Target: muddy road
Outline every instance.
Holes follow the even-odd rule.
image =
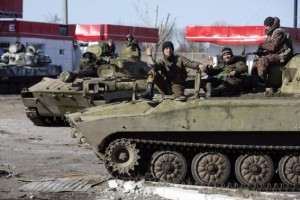
[[[52,179],[78,175],[88,175],[105,173],[104,165],[99,161],[88,145],[78,145],[74,139],[70,137],[70,127],[40,127],[34,126],[32,122],[26,117],[24,107],[21,99],[19,95],[0,95],[0,169],[2,173],[2,177],[0,180],[0,198],[14,198],[39,196],[30,192],[21,192],[17,189],[26,183],[47,178]],[[9,173],[9,178],[3,178],[7,173]]]

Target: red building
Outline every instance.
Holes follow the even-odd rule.
[[[22,18],[23,16],[23,0],[0,0],[0,18]]]
[[[109,38],[115,39],[117,48],[117,52],[120,50],[122,45],[125,40],[127,34],[131,34],[137,38],[140,43],[157,42],[158,40],[158,29],[139,27],[103,24],[93,25],[67,25],[46,23],[11,20],[0,20],[0,49],[8,50],[9,45],[19,41],[24,44],[33,44],[50,56],[53,64],[62,65],[63,69],[71,71],[77,68],[82,52],[80,48],[76,45],[78,40],[89,42],[96,42],[100,44]]]

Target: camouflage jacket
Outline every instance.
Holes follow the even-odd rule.
[[[115,45],[109,46],[106,42],[102,47],[102,52],[101,56],[109,56],[113,57],[115,54]]]
[[[237,57],[233,57],[231,61],[228,63],[221,63],[218,65],[214,67],[207,67],[207,75],[210,76],[214,76],[219,79],[226,79],[227,82],[233,86],[239,86],[242,82],[241,74],[242,75],[243,75],[247,74],[248,70],[248,66],[246,65],[244,61],[242,61]],[[235,71],[235,77],[227,76],[229,72],[234,71]]]
[[[280,28],[276,28],[268,35],[266,40],[261,44],[260,43],[259,49],[264,50],[272,54],[276,54],[279,56],[280,60],[280,62],[287,62],[293,55],[293,49],[291,40],[289,35],[284,29]]]
[[[165,58],[158,61],[155,65],[151,66],[151,67],[160,72],[162,76],[164,76],[166,80],[175,84],[179,84],[182,85],[185,81],[187,77],[187,73],[186,68],[197,69],[199,68],[199,62],[195,62],[190,60],[183,56],[178,55],[174,55],[169,59],[165,59]]]
[[[82,58],[79,65],[77,69],[77,71],[89,71],[91,70],[96,71],[96,61],[92,62],[88,62],[85,58]]]
[[[134,51],[137,50],[138,50],[139,54],[139,56],[141,51],[138,41],[135,39],[134,39],[131,41],[126,40],[124,44],[125,47],[131,47]]]

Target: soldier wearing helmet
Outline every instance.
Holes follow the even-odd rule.
[[[137,40],[130,34],[129,33],[126,37],[126,40],[124,44],[124,47],[131,48],[134,50],[138,50],[138,60],[140,60],[141,54],[141,50]]]
[[[96,71],[96,64],[97,60],[96,55],[90,52],[85,52],[78,67],[78,71]]]

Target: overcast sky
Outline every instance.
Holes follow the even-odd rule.
[[[68,20],[69,24],[114,24],[142,26],[145,25],[139,16],[144,14],[148,7],[149,13],[149,18],[154,22],[155,10],[158,5],[159,11],[159,19],[162,20],[170,13],[171,20],[176,19],[176,27],[183,28],[188,25],[208,26],[217,24],[223,24],[236,26],[253,25],[262,25],[265,18],[269,16],[278,16],[281,20],[281,26],[288,27],[293,27],[294,21],[294,0],[204,0],[104,0],[68,0]],[[64,0],[23,0],[23,20],[30,21],[46,22],[52,16],[56,15],[64,21]],[[135,8],[138,7],[139,11],[137,13]]]

